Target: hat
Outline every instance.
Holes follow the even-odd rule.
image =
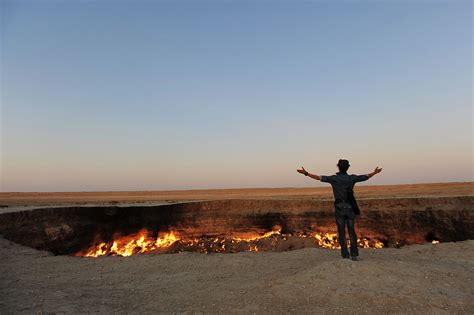
[[[338,162],[337,166],[345,168],[348,168],[350,165],[348,160],[344,159],[340,159]]]

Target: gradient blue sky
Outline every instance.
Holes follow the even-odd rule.
[[[352,173],[368,173],[378,164],[385,170],[369,184],[473,181],[472,32],[472,1],[20,1],[1,0],[1,191],[18,191],[155,190],[205,188],[323,186],[295,172],[302,165],[315,174],[333,174],[338,158],[350,159]]]

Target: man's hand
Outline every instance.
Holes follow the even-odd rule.
[[[369,178],[370,178],[375,175],[381,172],[382,170],[382,168],[380,168],[377,166],[374,170],[374,171],[368,174],[367,174]]]
[[[320,180],[321,178],[320,176],[313,174],[310,173],[305,170],[304,167],[301,167],[301,169],[297,169],[297,173],[298,172],[302,174],[304,174],[304,175],[316,180]]]
[[[301,167],[301,169],[297,169],[297,173],[298,172],[302,174],[306,175],[309,173],[303,168],[305,167]]]

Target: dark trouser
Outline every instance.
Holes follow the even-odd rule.
[[[349,257],[349,253],[347,247],[345,232],[345,226],[347,225],[350,241],[350,256],[358,256],[357,239],[355,228],[355,214],[352,208],[342,208],[336,207],[336,222],[338,230],[338,240],[341,247],[341,255],[344,257]]]

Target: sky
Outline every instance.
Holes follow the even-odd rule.
[[[472,1],[166,1],[46,1],[0,0],[1,88],[1,150],[0,191],[74,191],[157,190],[254,187],[317,187],[326,185],[295,172],[301,165],[313,174],[328,175],[335,173],[337,160],[344,157],[352,163],[349,173],[366,174],[379,165],[384,171],[366,183],[373,185],[473,181]]]

